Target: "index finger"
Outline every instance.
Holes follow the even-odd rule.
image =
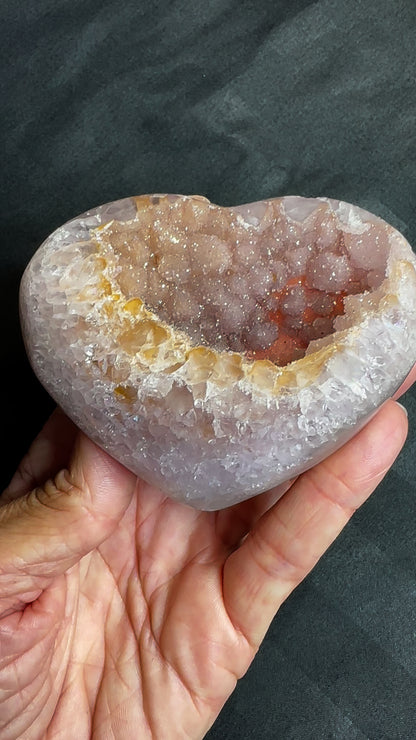
[[[393,401],[388,401],[364,428],[343,447],[325,460],[299,477],[292,487],[257,523],[239,548],[228,557],[224,569],[223,591],[226,608],[235,627],[243,634],[254,649],[258,647],[279,607],[291,592],[304,578],[344,527],[354,512],[374,490],[394,461],[404,443],[407,431],[405,411]]]

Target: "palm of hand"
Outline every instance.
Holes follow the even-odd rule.
[[[61,715],[56,718],[58,726],[67,726],[75,707],[84,707],[84,717],[75,737],[106,736],[124,737],[194,738],[203,736],[253,657],[254,650],[231,622],[222,597],[222,569],[230,548],[222,543],[215,530],[216,515],[192,511],[174,503],[142,485],[114,534],[77,567],[73,586],[78,592],[75,632],[72,643],[77,653],[69,658],[66,684],[72,687],[67,699],[63,693]]]
[[[13,673],[17,693],[9,693],[3,705],[10,720],[2,726],[4,737],[64,737],[69,727],[76,738],[99,737],[202,737],[253,658],[255,648],[228,615],[223,590],[223,567],[229,555],[277,493],[264,496],[223,512],[200,512],[175,503],[115,464],[95,447],[95,453],[116,469],[118,491],[110,491],[113,501],[110,523],[99,505],[88,517],[82,514],[58,537],[72,550],[83,550],[89,529],[113,530],[105,540],[72,566],[62,542],[55,549],[55,559],[65,562],[56,576],[49,576],[36,559],[29,575],[35,571],[35,586],[24,593],[13,591],[4,602],[0,631],[6,678]],[[7,499],[15,500],[63,464],[75,435],[71,424],[58,413],[49,423],[34,445],[6,493]],[[93,458],[87,461],[92,470],[82,471],[83,488],[96,498]],[[57,475],[56,487],[70,491],[68,475]],[[91,455],[92,445],[84,438],[85,456]],[[48,495],[53,497],[55,485],[49,484]],[[36,491],[37,500],[44,498],[44,490]],[[31,561],[31,545],[26,560]]]
[[[75,737],[155,737],[201,737],[208,728],[233,688],[238,677],[244,673],[254,654],[253,648],[232,624],[222,597],[222,569],[229,550],[219,539],[215,530],[215,515],[186,510],[142,486],[114,533],[99,547],[87,556],[64,577],[60,597],[62,604],[72,601],[73,607],[64,632],[48,602],[48,591],[44,592],[45,608],[54,622],[50,627],[61,631],[61,651],[68,662],[61,691],[55,677],[49,676],[56,691],[57,708],[49,732],[54,738],[54,732],[71,726]],[[63,673],[63,662],[59,661],[59,671]]]
[[[404,442],[405,426],[402,412],[392,403],[348,447],[299,479],[288,494],[273,506],[280,492],[274,491],[223,512],[198,512],[172,501],[131,475],[81,435],[69,474],[62,474],[30,495],[19,523],[26,539],[17,556],[8,554],[5,567],[0,572],[0,696],[2,703],[0,726],[4,740],[65,737],[90,738],[202,738],[249,665],[276,610],[293,588],[299,583],[347,521],[351,513],[375,487]],[[60,413],[47,424],[5,495],[11,502],[1,523],[16,536],[10,507],[18,505],[22,495],[66,463],[76,430]],[[66,526],[54,532],[41,528],[46,507],[56,519],[62,516]],[[383,439],[383,458],[376,454],[378,439]],[[356,475],[359,458],[365,461],[366,468]],[[0,546],[0,566],[6,559]]]

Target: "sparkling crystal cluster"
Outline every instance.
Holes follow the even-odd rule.
[[[398,387],[416,360],[416,258],[403,236],[379,218],[355,206],[325,198],[309,199],[293,196],[223,209],[198,196],[156,195],[127,199],[96,208],[59,228],[40,248],[25,271],[21,289],[21,315],[27,350],[35,371],[52,396],[87,434],[127,466],[174,497],[201,509],[219,509],[259,493],[305,470],[346,441]]]

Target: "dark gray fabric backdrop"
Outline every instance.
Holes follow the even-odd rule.
[[[415,57],[416,6],[414,0],[315,0],[157,0],[153,2],[102,0],[4,0],[0,3],[2,143],[1,226],[2,378],[3,439],[2,476],[4,483],[52,406],[27,366],[18,328],[17,295],[19,278],[28,259],[47,234],[66,220],[92,206],[127,195],[151,192],[200,193],[223,205],[285,194],[326,195],[354,202],[386,218],[416,244]],[[263,739],[296,740],[410,740],[416,737],[416,522],[416,391],[410,391],[403,401],[409,409],[411,432],[404,452],[376,494],[358,514],[313,573],[280,610],[253,665],[208,735],[211,740]]]

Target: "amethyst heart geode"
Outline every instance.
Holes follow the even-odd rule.
[[[78,426],[123,464],[176,499],[201,509],[219,509],[248,498],[300,473],[329,454],[357,431],[383,402],[395,392],[416,360],[416,258],[403,236],[383,220],[355,206],[324,198],[310,199],[292,196],[224,209],[199,196],[156,195],[121,200],[93,209],[57,229],[41,246],[26,269],[21,286],[21,315],[26,348],[33,367],[43,385]]]

